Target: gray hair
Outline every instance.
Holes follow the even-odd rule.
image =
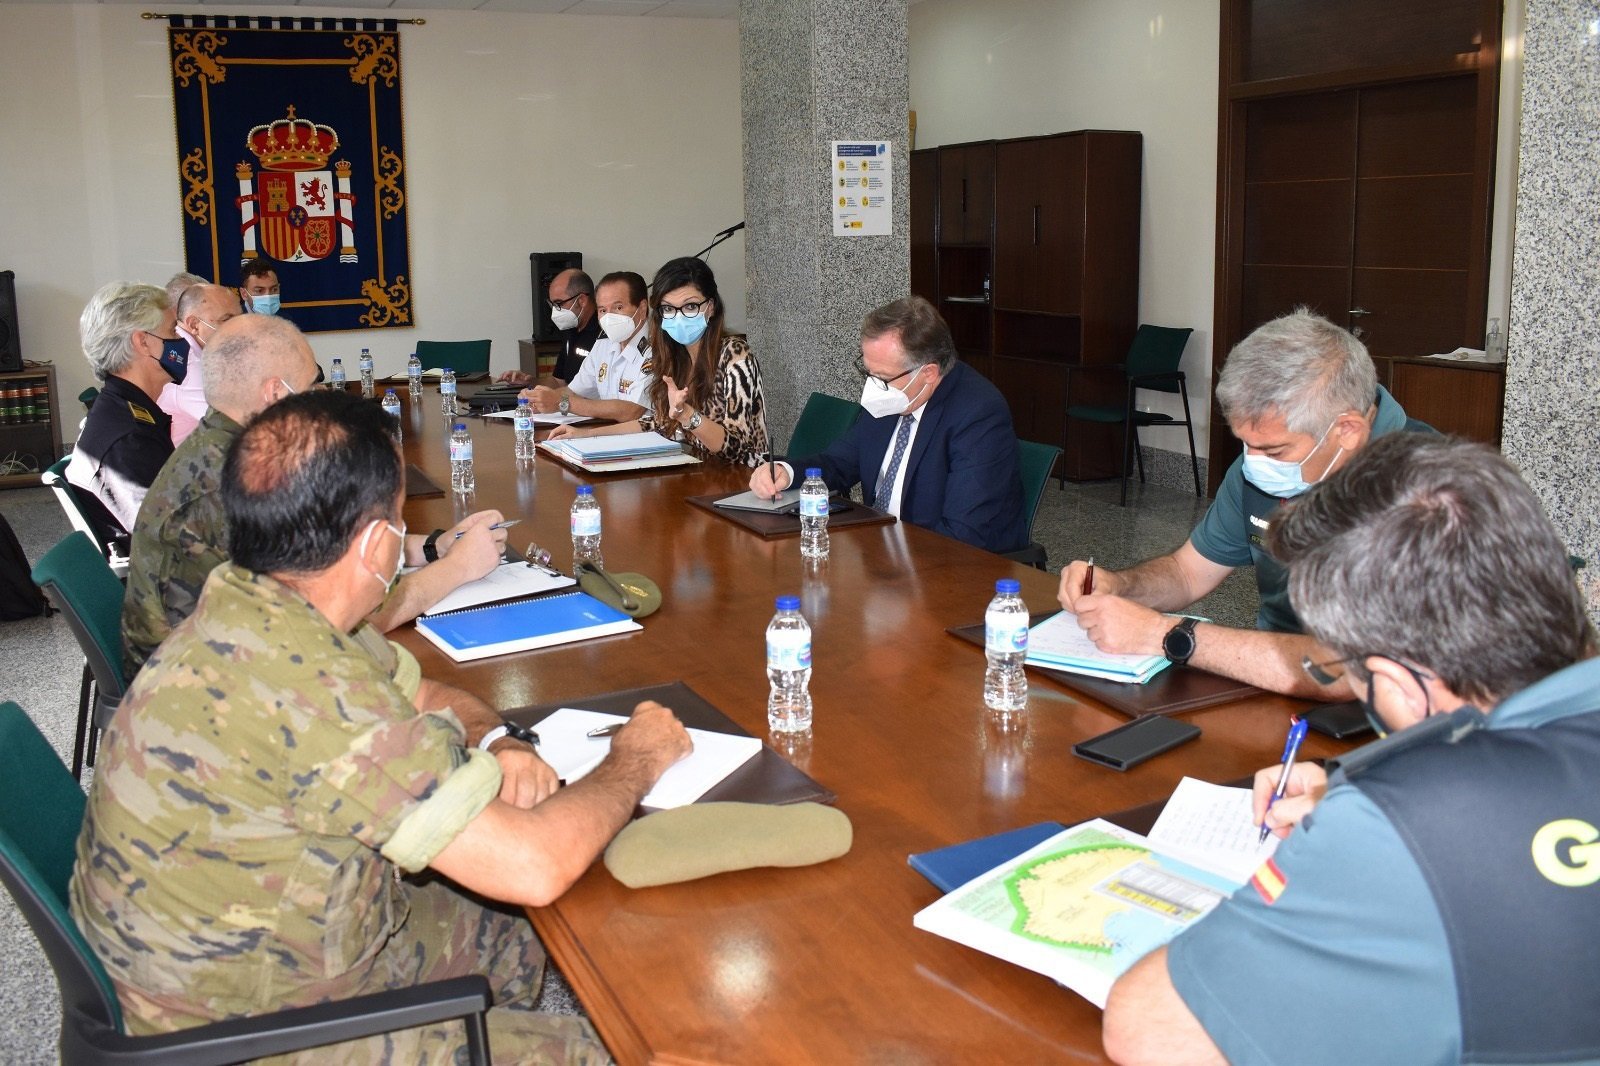
[[[164,313],[170,306],[166,292],[157,286],[122,281],[107,283],[91,297],[80,318],[80,334],[83,351],[94,373],[102,380],[128,366],[135,357],[130,338],[138,331],[156,331],[162,324]]]
[[[1593,634],[1563,545],[1532,491],[1506,459],[1482,444],[1430,434],[1395,432],[1371,442],[1334,476],[1277,512],[1268,531],[1268,550],[1289,567],[1290,600],[1308,632],[1345,659],[1379,654],[1432,670],[1454,693],[1485,708],[1592,653]],[[1366,670],[1356,661],[1351,671],[1364,678]]]
[[[202,372],[205,396],[209,406],[244,420],[258,413],[263,383],[282,377],[286,378],[295,370],[298,359],[311,359],[309,346],[301,330],[282,316],[240,315],[222,325],[205,351]]]
[[[1268,415],[1282,416],[1291,432],[1320,436],[1339,415],[1352,410],[1364,414],[1377,396],[1376,370],[1365,346],[1352,333],[1301,306],[1291,313],[1262,324],[1233,348],[1223,366],[1214,395],[1227,421],[1255,422]]]
[[[175,274],[167,283],[165,288],[170,306],[176,308],[181,298],[186,291],[194,286],[206,283],[206,279],[198,275],[184,271]]]

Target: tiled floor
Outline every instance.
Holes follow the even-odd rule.
[[[1115,570],[1178,547],[1206,508],[1207,501],[1162,487],[1133,485],[1127,508],[1117,506],[1117,481],[1059,488],[1052,481],[1045,490],[1033,533],[1048,550],[1053,570],[1073,558],[1094,558],[1097,565]],[[70,755],[82,656],[64,622],[58,617],[0,624],[5,690],[0,697],[20,702],[67,759]],[[0,1060],[16,1066],[55,1063],[59,1008],[53,977],[26,924],[8,897],[0,901],[0,1055]],[[31,561],[35,561],[70,529],[48,489],[0,492],[0,511],[11,524]],[[1198,611],[1223,623],[1246,626],[1252,624],[1257,606],[1252,575],[1248,570],[1234,575],[1198,606]],[[550,981],[545,1009],[559,1009],[570,1000],[563,983]]]

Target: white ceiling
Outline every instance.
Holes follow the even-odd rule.
[[[165,13],[203,9],[232,11],[254,7],[306,6],[320,8],[379,10],[474,10],[592,15],[737,19],[739,0],[314,0],[301,4],[296,0],[90,0],[94,2],[113,4],[136,4]],[[0,0],[0,3],[80,3],[86,0]]]

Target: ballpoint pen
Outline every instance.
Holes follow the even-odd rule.
[[[1273,804],[1284,796],[1289,782],[1291,769],[1306,735],[1308,726],[1304,718],[1297,715],[1291,717],[1291,724],[1284,748],[1279,778],[1267,805],[1267,811],[1271,810]],[[1265,842],[1272,831],[1267,824],[1264,811],[1258,844]]]
[[[587,737],[595,739],[607,738],[613,736],[621,730],[627,724],[625,721],[611,724],[593,729],[586,733]]]
[[[513,526],[520,523],[523,519],[517,518],[496,523],[487,527],[491,530],[506,528]],[[458,539],[465,535],[466,531],[464,530],[456,533],[454,539]]]
[[[1081,590],[1081,595],[1088,595],[1093,593],[1094,589],[1094,576],[1095,566],[1093,557],[1090,557]]]

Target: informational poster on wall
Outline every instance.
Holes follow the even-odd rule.
[[[833,141],[830,189],[833,213],[833,235],[837,237],[888,235],[892,234],[892,184],[891,141]]]

